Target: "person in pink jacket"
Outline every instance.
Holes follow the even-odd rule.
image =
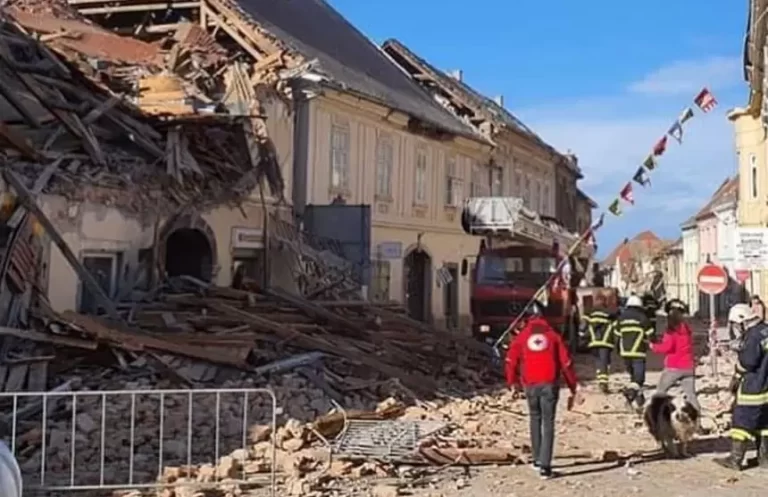
[[[664,369],[659,380],[654,396],[665,395],[674,385],[679,383],[687,401],[697,410],[701,410],[696,394],[695,381],[695,363],[692,330],[679,311],[673,308],[668,315],[667,328],[661,341],[657,343],[650,343],[651,350],[655,353],[664,355]]]

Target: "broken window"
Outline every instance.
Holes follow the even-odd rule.
[[[414,187],[414,203],[416,204],[423,205],[427,203],[427,152],[425,148],[421,147],[417,147],[416,151]]]
[[[376,145],[376,195],[383,198],[388,199],[392,198],[391,189],[394,154],[394,146],[392,138],[389,134],[383,133],[379,133]]]
[[[456,163],[456,157],[452,155],[446,155],[445,164],[446,185],[445,196],[445,206],[458,206],[461,201],[462,191],[462,182],[458,175]]]
[[[82,265],[94,278],[104,292],[108,297],[112,298],[116,295],[122,255],[116,252],[99,252],[97,253],[85,253],[82,257]],[[97,314],[103,311],[96,296],[81,281],[79,295],[79,312],[86,314]]]
[[[331,188],[346,190],[349,188],[349,174],[350,164],[349,160],[350,150],[350,139],[349,128],[345,126],[334,124],[331,129]]]
[[[369,291],[369,299],[372,301],[390,301],[389,287],[390,289],[391,271],[390,262],[385,260],[373,260],[371,263],[371,268],[372,272],[371,277],[371,285]]]

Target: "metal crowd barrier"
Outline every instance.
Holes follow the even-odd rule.
[[[228,474],[218,474],[220,458],[242,448],[241,456],[249,453],[249,426],[257,421],[265,421],[276,434],[277,400],[271,389],[201,389],[197,390],[142,390],[0,393],[0,439],[4,439],[20,464],[24,481],[24,493],[114,490],[151,490],[177,487],[210,488],[221,484],[267,486],[271,497],[276,496],[276,437],[270,437],[266,467],[258,468],[256,472],[246,473],[247,465],[238,462]],[[207,466],[206,476],[202,479],[197,471],[200,466]],[[169,478],[165,475],[169,470],[174,474]]]

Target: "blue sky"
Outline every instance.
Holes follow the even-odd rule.
[[[332,5],[377,43],[394,37],[443,70],[462,69],[466,82],[489,96],[504,95],[505,105],[560,151],[570,149],[578,155],[586,177],[579,185],[605,208],[659,139],[703,86],[708,86],[720,102],[718,108],[706,115],[699,113],[687,124],[682,146],[670,139],[670,147],[653,174],[650,188],[635,191],[636,206],[626,206],[620,219],[609,216],[598,237],[600,255],[604,255],[624,238],[649,228],[665,239],[678,237],[680,223],[701,206],[723,180],[737,171],[732,128],[725,116],[728,109],[746,104],[747,88],[742,79],[741,54],[746,24],[747,1],[717,0],[675,2],[658,0],[639,2],[553,0],[546,2],[527,0],[476,0],[472,2],[452,0],[329,0]]]

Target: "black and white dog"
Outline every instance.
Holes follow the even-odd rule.
[[[689,457],[687,445],[694,437],[698,428],[700,413],[687,401],[680,401],[669,395],[653,396],[644,413],[644,420],[649,432],[659,444],[667,457]]]

